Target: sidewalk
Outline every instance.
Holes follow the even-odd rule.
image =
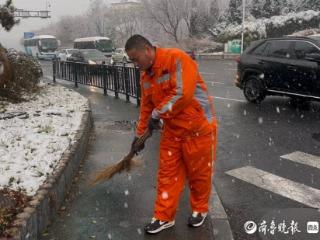
[[[121,174],[106,182],[93,187],[88,187],[87,183],[90,175],[108,164],[114,163],[122,158],[129,150],[133,135],[134,122],[138,117],[138,109],[134,104],[109,96],[103,96],[102,91],[96,88],[80,86],[77,91],[89,99],[91,104],[94,127],[89,151],[81,169],[78,183],[74,186],[70,195],[73,200],[65,203],[62,214],[54,219],[53,223],[43,235],[42,239],[47,240],[117,239],[121,240],[146,239],[186,240],[197,239],[205,240],[210,239],[230,239],[230,228],[223,208],[216,194],[213,194],[214,201],[211,207],[211,215],[202,227],[195,229],[189,228],[186,223],[190,210],[187,192],[183,194],[177,214],[175,227],[164,231],[156,235],[146,235],[143,229],[144,225],[150,221],[153,211],[153,207],[156,191],[157,161],[159,141],[159,134],[155,134],[147,143],[141,157],[143,164],[130,172]],[[73,83],[57,80],[62,84],[73,88]]]

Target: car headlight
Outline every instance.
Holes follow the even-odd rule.
[[[97,64],[95,61],[89,60],[88,59],[88,64],[93,65]]]

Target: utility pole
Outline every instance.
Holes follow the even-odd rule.
[[[244,28],[245,20],[245,14],[246,4],[246,0],[242,0],[243,9],[241,10],[243,11],[242,18],[242,27],[241,42],[241,53],[243,53],[244,43],[244,36],[245,26]]]

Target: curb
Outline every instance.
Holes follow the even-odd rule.
[[[48,225],[57,211],[61,206],[67,193],[71,186],[73,177],[77,171],[81,161],[85,157],[92,125],[91,109],[90,111],[85,112],[81,120],[81,123],[75,137],[75,143],[67,148],[62,155],[60,161],[53,172],[41,186],[23,211],[16,216],[12,226],[7,232],[14,237],[9,239],[19,240],[24,240],[37,239],[41,236],[42,232]]]
[[[209,216],[211,221],[213,233],[213,239],[216,240],[234,240],[230,226],[228,218],[220,199],[214,185],[213,185],[210,198],[209,212]]]

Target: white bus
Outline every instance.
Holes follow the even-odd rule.
[[[112,42],[110,38],[106,37],[88,37],[84,38],[78,38],[74,40],[74,48],[79,49],[96,49],[100,51],[107,57],[111,57],[114,50],[114,47]]]
[[[24,42],[25,51],[28,55],[36,57],[39,59],[53,59],[55,56],[55,52],[59,46],[59,42],[54,36],[50,35],[40,35],[27,39],[25,39]]]

